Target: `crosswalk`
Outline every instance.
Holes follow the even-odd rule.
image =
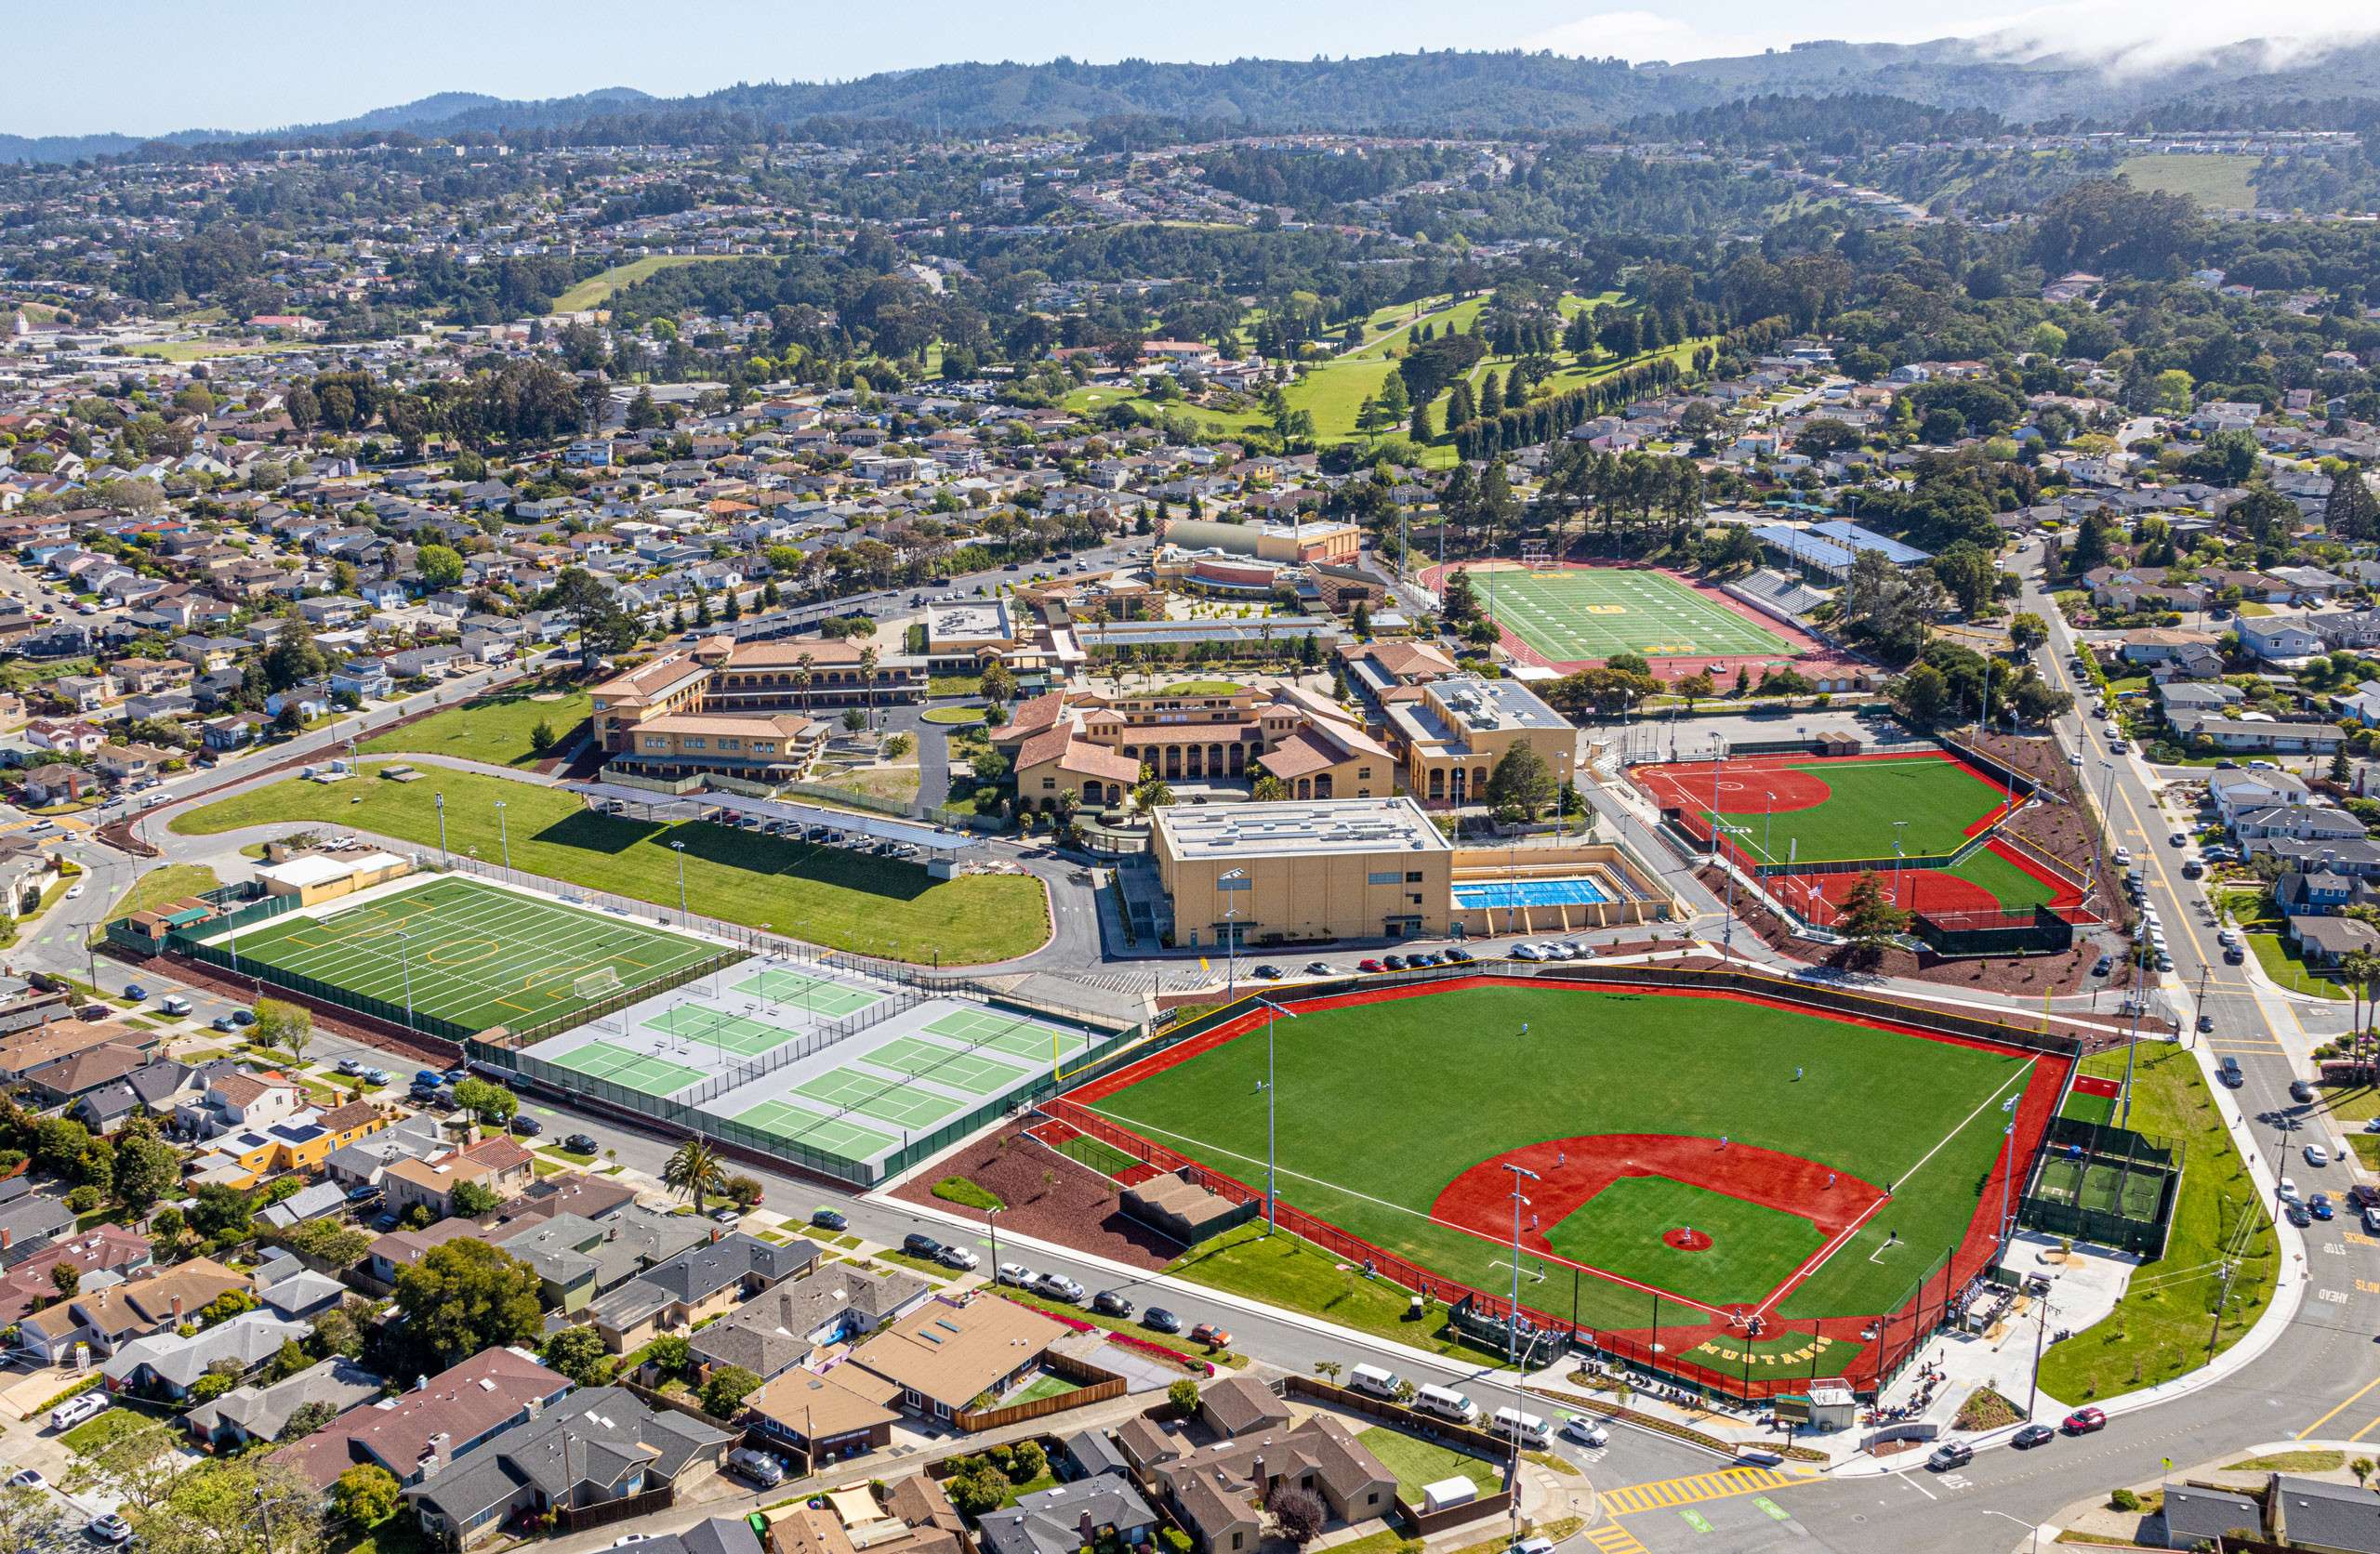
[[[1583,1537],[1602,1554],[1648,1554],[1645,1545],[1632,1534],[1613,1521],[1583,1533]]]
[[[1719,1499],[1787,1486],[1799,1482],[1792,1475],[1763,1468],[1731,1468],[1712,1472],[1605,1490],[1599,1497],[1606,1515],[1615,1517]]]

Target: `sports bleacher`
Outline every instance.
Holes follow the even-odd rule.
[[[1928,553],[1844,520],[1831,520],[1800,530],[1778,523],[1753,528],[1754,538],[1793,561],[1837,577],[1847,575],[1859,551],[1875,551],[1895,566],[1913,565],[1930,559]]]
[[[1930,553],[1904,544],[1846,520],[1833,520],[1812,524],[1809,531],[1832,540],[1852,551],[1876,550],[1896,566],[1911,565],[1930,560]]]
[[[1799,617],[1826,600],[1829,596],[1796,578],[1769,568],[1760,568],[1730,586],[1747,598],[1758,600],[1785,614]]]

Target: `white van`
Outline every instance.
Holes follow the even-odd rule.
[[[1393,1372],[1382,1367],[1358,1363],[1350,1370],[1348,1386],[1352,1389],[1385,1399],[1395,1399],[1402,1385],[1400,1378]]]
[[[1468,1397],[1457,1391],[1434,1385],[1424,1385],[1418,1389],[1410,1405],[1416,1410],[1467,1426],[1475,1425],[1480,1417],[1480,1410]]]
[[[1544,1450],[1551,1442],[1550,1426],[1543,1417],[1514,1408],[1505,1407],[1496,1410],[1489,1427],[1494,1433],[1527,1449]]]

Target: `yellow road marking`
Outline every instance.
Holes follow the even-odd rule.
[[[2376,1388],[2380,1388],[2380,1377],[2375,1377],[2297,1433],[2294,1439],[2306,1439],[2333,1418]]]
[[[1617,1517],[1785,1487],[1801,1481],[1792,1476],[1765,1468],[1735,1468],[1706,1473],[1616,1488],[1602,1493],[1602,1504],[1606,1515]]]
[[[1632,1534],[1615,1522],[1608,1522],[1602,1526],[1587,1531],[1583,1536],[1603,1554],[1646,1554],[1646,1546]]]

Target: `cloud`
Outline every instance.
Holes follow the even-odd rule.
[[[2245,11],[2232,0],[2159,0],[2150,15],[2141,0],[2054,0],[2015,10],[1987,11],[1952,7],[1936,0],[1879,0],[1840,7],[1821,25],[1784,19],[1773,25],[1752,20],[1760,8],[1724,0],[1685,1],[1683,14],[1638,9],[1600,11],[1545,29],[1523,45],[1577,56],[1681,61],[1751,55],[1818,35],[1861,42],[1909,43],[1965,36],[1993,55],[2016,59],[2056,54],[2097,61],[2115,74],[2169,68],[2224,46],[2253,39],[2266,44],[2269,68],[2293,65],[2380,33],[2380,10],[2369,0],[2302,0],[2282,11]]]

